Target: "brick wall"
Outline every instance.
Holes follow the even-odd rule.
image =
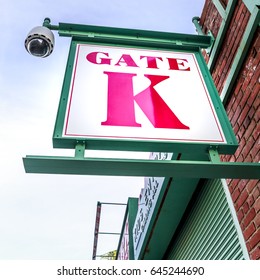
[[[246,58],[232,91],[225,105],[227,113],[232,125],[239,143],[239,147],[235,154],[231,156],[222,156],[222,160],[227,161],[238,161],[259,162],[260,160],[260,92],[260,28],[258,27]],[[234,204],[249,254],[251,259],[260,259],[260,180],[227,180],[229,188]],[[239,46],[250,16],[250,12],[247,9],[242,0],[239,0],[237,4],[229,27],[212,73],[212,77],[220,94],[221,92]],[[204,8],[202,12],[200,23],[206,33],[210,30],[216,38],[222,19],[211,0],[206,0]],[[229,2],[223,0],[224,7]],[[209,58],[204,54],[206,62]]]

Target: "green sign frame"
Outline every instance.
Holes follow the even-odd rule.
[[[98,150],[144,151],[146,152],[155,151],[161,152],[200,153],[206,154],[211,149],[217,150],[221,154],[233,154],[237,148],[238,144],[232,128],[210,74],[201,52],[201,48],[205,48],[210,45],[210,37],[203,36],[147,31],[110,28],[91,27],[92,32],[80,30],[80,25],[74,28],[79,32],[74,31],[67,32],[68,27],[64,24],[60,24],[59,34],[63,36],[72,36],[72,38],[59,105],[53,136],[53,148],[62,148],[75,149],[76,145],[80,143],[84,144],[87,149]],[[208,91],[224,135],[227,143],[201,142],[161,141],[126,139],[100,138],[62,137],[64,126],[66,110],[69,100],[69,93],[72,76],[77,44],[84,44],[106,46],[114,46],[128,48],[137,48],[151,50],[187,52],[194,53]]]
[[[46,156],[28,155],[22,159],[26,173],[64,174],[118,176],[141,176],[191,178],[230,178],[259,179],[260,169],[259,163],[236,162],[221,162],[218,154],[232,154],[236,151],[238,144],[230,123],[201,52],[201,49],[207,49],[212,43],[212,38],[208,36],[149,31],[127,29],[63,23],[56,25],[50,25],[50,19],[46,18],[43,25],[52,30],[57,30],[60,36],[72,38],[60,101],[53,137],[53,148],[62,148],[75,149],[75,155],[71,157]],[[205,83],[226,140],[226,144],[206,143],[167,142],[123,140],[107,139],[63,138],[62,134],[72,72],[77,43],[105,46],[116,46],[120,47],[185,52],[191,52],[195,55]],[[105,158],[94,158],[84,157],[87,149],[110,150],[147,151],[154,152],[167,152],[179,155],[177,159],[168,161],[127,159]]]

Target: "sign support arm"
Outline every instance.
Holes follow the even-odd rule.
[[[122,159],[96,158],[86,158],[82,157],[82,151],[77,151],[77,157],[63,157],[41,156],[26,156],[23,160],[26,173],[59,174],[82,175],[124,176],[158,177],[189,178],[203,178],[256,179],[260,179],[260,163],[236,162],[221,162],[217,160],[212,151],[210,153],[211,161],[197,161],[175,160],[168,160],[164,161],[158,160]]]

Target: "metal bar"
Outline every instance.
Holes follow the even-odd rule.
[[[85,143],[77,143],[75,149],[75,158],[84,158],[85,150]]]
[[[194,17],[193,16],[192,21],[196,28],[197,33],[200,35],[205,35],[200,24],[199,25],[200,18],[198,17]]]
[[[237,2],[237,0],[229,0],[228,3],[226,10],[226,14],[225,18],[223,18],[219,31],[213,46],[208,64],[208,67],[210,71],[212,71],[215,65],[217,58],[218,55],[221,49],[226,33],[228,30],[230,21],[231,21]]]
[[[59,26],[57,25],[52,25],[51,22],[50,17],[49,19],[48,17],[44,19],[43,26],[44,26],[50,29],[51,30],[59,30]]]
[[[96,257],[98,257],[97,253],[98,239],[99,234],[109,234],[120,235],[120,233],[115,233],[103,232],[99,232],[99,227],[100,223],[101,215],[102,204],[107,205],[125,206],[128,204],[118,203],[106,203],[98,201],[97,203],[96,218],[95,223],[94,238],[93,249],[92,260],[96,260]],[[84,147],[85,149],[85,144]]]
[[[211,40],[208,36],[202,35],[184,34],[167,32],[163,32],[144,30],[117,28],[97,26],[85,25],[72,24],[64,23],[59,23],[59,32],[58,32],[60,36],[70,37],[75,36],[79,37],[104,38],[108,38],[111,40],[124,40],[130,43],[130,41],[155,42],[175,44],[176,43],[182,43],[183,45],[187,45],[195,47],[201,47],[206,48],[211,44]]]
[[[194,17],[193,16],[192,21],[196,28],[197,33],[200,35],[205,35],[199,22],[200,20],[200,18],[198,17]],[[209,31],[207,35],[208,36],[210,37],[211,41],[211,43],[209,47],[205,49],[208,54],[210,54],[212,49],[213,48],[215,39],[211,31]]]
[[[220,157],[218,151],[214,150],[209,150],[209,157],[212,163],[220,163]]]
[[[257,6],[260,6],[260,0],[243,0],[243,1],[247,8],[250,12],[251,13],[252,13],[255,7],[255,6],[259,5]],[[259,24],[260,26],[260,21]]]
[[[60,36],[68,37],[72,37],[74,36],[84,38],[98,38],[101,40],[119,41],[123,42],[124,41],[129,43],[138,41],[150,43],[163,43],[172,44],[172,45],[181,43],[183,45],[205,48],[209,47],[211,43],[211,39],[207,36],[203,35],[183,34],[178,33],[164,32],[144,30],[131,29],[117,28],[98,26],[76,24],[66,23],[59,23],[59,25],[52,25],[50,19],[46,18],[42,25],[52,30],[57,30]]]
[[[98,232],[98,234],[109,235],[120,235],[121,233],[107,232]]]
[[[101,255],[97,255],[96,257],[103,258],[113,259],[114,261],[114,257],[112,256]]]
[[[95,224],[94,237],[93,250],[92,259],[95,260],[96,258],[97,249],[98,241],[98,237],[100,221],[101,213],[101,203],[99,202],[97,202],[96,219]]]
[[[225,105],[225,103],[234,85],[241,68],[243,64],[252,41],[256,30],[259,24],[260,18],[260,10],[258,6],[255,6],[255,7],[251,15],[246,28],[239,47],[238,49],[231,68],[230,69],[229,74],[227,78],[223,89],[220,95],[221,99]]]
[[[94,175],[117,176],[130,176],[153,177],[195,178],[221,178],[254,179],[260,179],[260,163],[233,162],[221,162],[199,161],[189,161],[173,160],[169,161],[151,160],[114,159],[100,158],[89,158],[79,159],[71,157],[28,156],[23,159],[25,170],[28,173],[62,174],[81,175]]]
[[[121,206],[125,206],[128,204],[124,203],[111,203],[100,202],[101,204],[108,205],[112,205]]]
[[[222,4],[219,0],[212,0],[213,3],[217,9],[222,18],[222,19],[226,19],[227,14],[225,9],[224,8]]]

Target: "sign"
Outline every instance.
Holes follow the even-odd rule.
[[[116,141],[118,149],[125,150],[126,140],[145,144],[129,150],[146,150],[151,151],[151,147],[147,147],[145,143],[204,143],[220,145],[227,144],[227,139],[223,128],[219,120],[220,106],[215,106],[202,73],[195,52],[167,50],[161,50],[127,47],[96,45],[74,42],[74,57],[70,59],[69,66],[66,71],[71,74],[69,85],[66,76],[62,98],[54,135],[55,140],[64,140],[68,143],[70,139],[87,141],[90,145],[98,142],[98,150],[103,146],[102,140]]]
[[[133,235],[134,255],[135,259],[138,259],[142,246],[147,235],[148,228],[150,224],[155,208],[161,190],[164,182],[166,178],[160,177],[145,177],[145,185],[141,192],[141,193],[138,205],[138,210],[133,230]],[[172,156],[172,153],[151,153],[151,159],[162,160],[171,160]]]
[[[63,137],[97,138],[119,138],[155,140],[174,140],[204,142],[226,142],[223,132],[217,119],[216,113],[211,102],[196,61],[194,54],[136,49],[130,49],[115,47],[94,46],[78,44],[74,65],[68,105],[66,113]]]

